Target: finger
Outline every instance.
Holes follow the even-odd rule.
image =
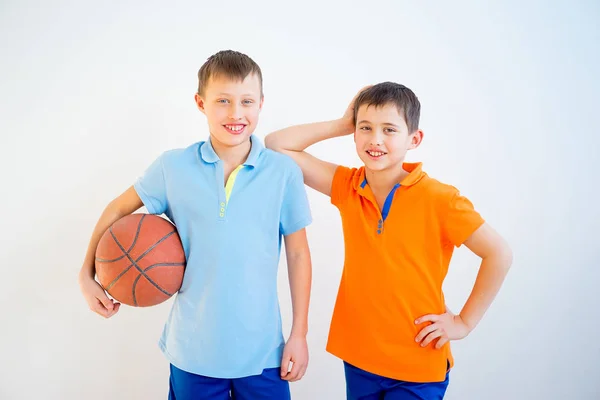
[[[427,335],[439,328],[439,324],[434,323],[429,325],[422,329],[421,330],[416,337],[415,340],[418,343],[422,341]]]
[[[440,329],[437,330],[433,332],[428,335],[427,336],[421,344],[422,347],[425,347],[429,345],[433,340],[442,336],[443,335],[443,331]]]
[[[444,336],[442,336],[437,342],[435,346],[436,349],[441,349],[448,341],[449,343],[449,338]]]
[[[114,303],[114,307],[113,308],[109,313],[107,317],[108,318],[112,317],[114,315],[119,311],[121,303]]]
[[[282,361],[280,372],[281,377],[285,377],[288,374],[291,358],[288,354],[284,354]]]
[[[307,364],[305,364],[301,370],[299,374],[298,380],[300,380],[305,376],[307,369]]]
[[[104,293],[98,297],[98,299],[106,309],[107,310],[112,311],[112,310],[114,306],[113,300],[109,298]]]
[[[294,361],[290,361],[288,370],[287,374],[281,379],[292,382],[292,372],[293,368],[296,363]]]
[[[441,318],[441,316],[436,314],[430,314],[418,318],[415,320],[415,324],[419,325],[425,322],[438,322]]]
[[[295,362],[289,375],[290,375],[290,381],[293,382],[298,380],[299,379],[299,375],[302,368],[302,366],[300,362]]]
[[[93,298],[89,304],[89,306],[90,310],[107,319],[108,311],[104,306],[97,298]]]

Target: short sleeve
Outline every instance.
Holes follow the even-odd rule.
[[[460,195],[459,191],[455,189],[454,195],[450,199],[449,203],[446,204],[443,217],[443,232],[447,240],[455,246],[458,247],[462,245],[485,221],[475,209],[472,203],[465,197]]]
[[[347,167],[341,166],[337,166],[332,183],[331,192],[331,203],[339,208],[342,203],[346,200],[350,193],[352,188],[352,182],[356,169],[352,169]]]
[[[291,174],[286,183],[281,209],[280,218],[280,232],[284,237],[308,226],[312,221],[310,209],[301,171],[296,165]]]
[[[167,209],[167,204],[166,187],[165,183],[163,161],[165,153],[158,158],[149,166],[141,177],[135,182],[134,187],[138,195],[150,214],[163,214]]]

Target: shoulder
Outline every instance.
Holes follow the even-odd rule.
[[[340,165],[336,169],[334,175],[332,183],[332,187],[345,188],[358,188],[365,179],[364,167],[357,168]]]
[[[419,185],[425,192],[427,196],[436,200],[437,200],[441,203],[446,203],[450,201],[454,197],[459,194],[459,190],[455,187],[449,184],[444,183],[440,181],[425,174],[419,183]]]
[[[265,148],[262,151],[260,156],[261,168],[286,179],[294,179],[298,178],[303,179],[302,171],[296,162],[288,155],[276,152],[270,149]]]
[[[200,146],[205,142],[198,142],[184,148],[177,148],[164,151],[159,157],[164,167],[165,166],[175,166],[181,163],[185,163],[187,161],[194,161],[198,158]]]

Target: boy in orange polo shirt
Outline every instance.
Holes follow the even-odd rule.
[[[348,399],[443,399],[448,383],[448,373],[453,364],[449,341],[464,338],[477,325],[497,294],[512,261],[511,249],[474,209],[470,201],[461,195],[457,189],[431,178],[423,171],[420,163],[404,163],[406,152],[419,146],[424,134],[419,128],[420,102],[411,90],[397,83],[385,82],[365,89],[356,96],[341,119],[332,121],[290,127],[270,134],[265,140],[266,146],[291,156],[300,165],[307,185],[329,196],[341,214],[345,243],[345,264],[330,329],[327,351],[344,360]],[[472,293],[460,313],[456,316],[446,309],[442,287],[454,248],[463,244],[481,258],[482,262]],[[318,159],[303,151],[316,142],[353,133],[357,152],[365,166],[357,169],[338,166]]]

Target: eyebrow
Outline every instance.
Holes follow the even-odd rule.
[[[241,94],[242,97],[248,97],[255,96],[255,94],[251,93]],[[232,96],[232,94],[223,92],[217,94],[220,96]]]
[[[395,127],[399,129],[401,128],[397,125],[389,122],[384,122],[383,125],[387,125]],[[365,123],[369,123],[371,122],[366,120],[362,120],[357,123],[358,124]]]

